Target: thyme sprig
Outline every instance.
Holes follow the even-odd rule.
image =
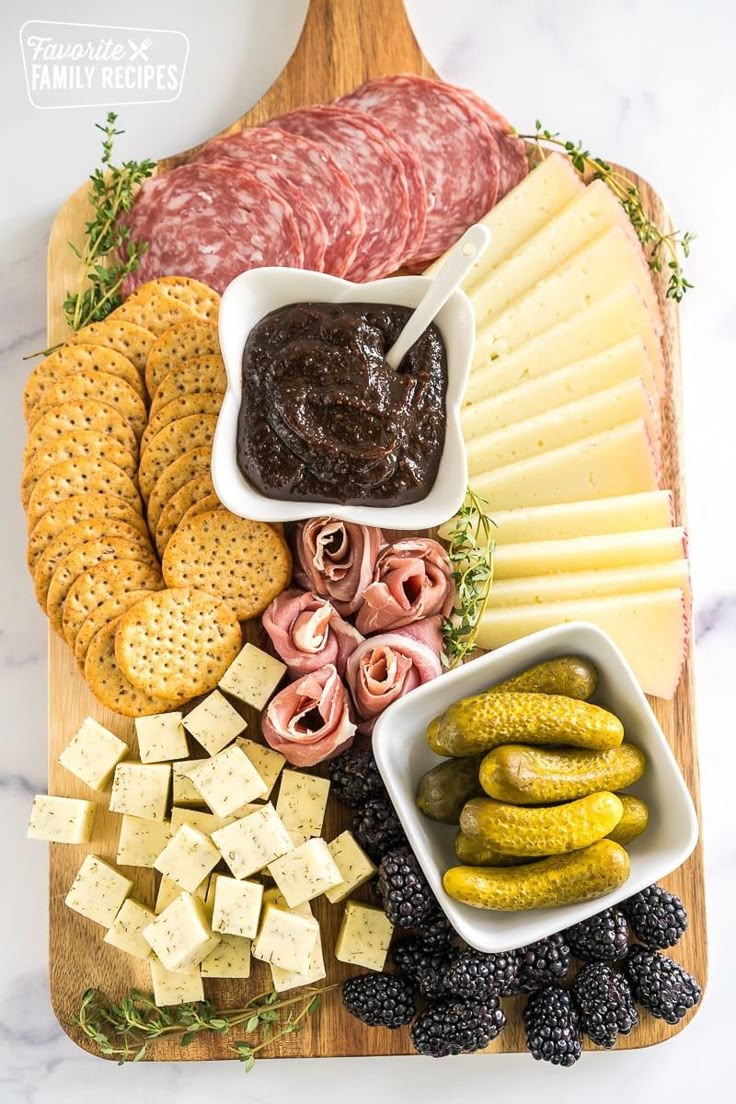
[[[246,1035],[260,1034],[259,1042],[239,1038],[231,1046],[248,1073],[253,1067],[257,1054],[278,1039],[303,1029],[305,1020],[317,1012],[323,996],[338,987],[334,984],[321,987],[303,987],[297,995],[282,997],[274,990],[253,996],[242,1008],[227,1010],[217,1009],[210,1000],[160,1009],[150,995],[133,989],[117,1004],[98,989],[92,988],[84,992],[79,1011],[71,1021],[103,1056],[116,1058],[119,1064],[140,1061],[159,1040],[176,1037],[184,1048],[200,1034],[208,1032],[225,1035],[239,1028]]]
[[[624,208],[645,251],[650,268],[658,273],[666,269],[669,275],[665,296],[679,303],[693,285],[686,279],[681,260],[689,257],[691,244],[696,236],[691,232],[665,232],[654,222],[645,209],[639,190],[629,179],[602,159],[594,156],[582,144],[562,139],[558,132],[551,132],[537,119],[534,134],[518,134],[523,140],[534,143],[533,155],[542,154],[546,148],[554,148],[565,154],[579,173],[605,182]]]
[[[443,662],[449,669],[457,666],[474,650],[481,619],[490,595],[493,579],[494,556],[496,543],[493,534],[493,523],[487,512],[488,503],[468,488],[464,504],[458,512],[447,535],[447,551],[452,567],[456,590],[455,605],[452,614],[444,620],[442,627],[443,645]]]

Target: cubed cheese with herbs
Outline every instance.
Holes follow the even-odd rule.
[[[134,957],[145,960],[151,957],[152,952],[150,946],[143,936],[143,930],[156,918],[153,911],[132,898],[127,898],[104,937],[104,941]]]
[[[204,808],[206,803],[199,792],[190,780],[188,775],[190,770],[202,761],[197,759],[181,761],[172,763],[172,803],[177,806],[191,806],[197,808]]]
[[[184,823],[208,835],[232,822],[236,817],[219,817],[214,814],[198,810],[173,807],[171,811],[171,826],[172,836]]]
[[[348,901],[336,942],[335,955],[339,961],[379,971],[384,967],[393,930],[392,926],[382,909],[352,901]]]
[[[237,738],[236,745],[244,751],[266,785],[267,791],[263,798],[270,797],[273,788],[286,762],[285,757],[280,753],[267,746],[246,738]]]
[[[332,903],[337,903],[345,899],[352,892],[372,878],[376,872],[376,867],[357,842],[350,831],[345,831],[327,845],[343,879],[342,883],[327,890],[324,895]]]
[[[182,724],[183,714],[178,711],[136,718],[135,724],[140,760],[144,763],[161,763],[176,760],[186,760],[189,752],[185,731]]]
[[[166,969],[173,971],[183,970],[197,965],[212,951],[219,941],[219,936],[213,934],[208,921],[203,900],[189,892],[183,892],[143,929],[143,936]]]
[[[215,755],[226,747],[247,728],[247,722],[219,691],[215,690],[210,694],[185,717],[184,724],[187,730],[211,756]]]
[[[110,811],[151,820],[164,820],[167,807],[171,775],[171,764],[144,764],[137,762],[119,763],[115,770],[109,804]]]
[[[313,838],[268,865],[269,872],[291,909],[312,900],[329,889],[341,884],[343,880],[341,873],[324,840],[320,838]]]
[[[94,854],[89,854],[84,860],[66,897],[67,906],[87,918],[106,927],[111,926],[123,903],[130,893],[133,885],[132,881]]]
[[[154,957],[150,961],[151,980],[155,1004],[159,1007],[165,1007],[186,1004],[204,1000],[204,987],[198,967],[185,972],[175,972],[167,970],[159,960]]]
[[[210,837],[187,824],[183,824],[172,837],[167,845],[155,861],[154,868],[173,881],[182,889],[194,893],[203,880],[214,868],[220,860],[220,853]]]
[[[128,745],[92,718],[88,716],[83,722],[80,728],[58,758],[58,763],[92,789],[100,791],[107,789],[116,767],[129,753]]]
[[[283,895],[276,885],[264,889],[262,909],[265,910],[266,906],[270,904],[286,911],[292,911],[300,915],[309,917],[313,917],[313,911],[309,902],[306,902],[292,909],[290,909]]]
[[[293,843],[273,806],[269,803],[258,810],[213,833],[212,838],[234,876],[239,879],[246,878],[262,869],[275,859],[293,850]]]
[[[326,974],[321,935],[319,935],[309,959],[306,972],[302,973],[286,970],[272,963],[270,965],[273,987],[276,992],[283,992],[301,986],[314,983],[325,978]]]
[[[224,876],[218,876],[215,881],[212,928],[219,933],[235,935],[252,940],[257,934],[263,896],[263,886],[259,883],[248,880],[239,880]]]
[[[230,934],[222,934],[219,943],[202,962],[200,969],[203,977],[224,978],[246,978],[250,977],[251,959],[251,940]]]
[[[168,844],[171,833],[171,822],[167,820],[145,820],[136,816],[122,815],[121,819],[116,862],[121,865],[152,868],[156,859]]]
[[[76,844],[87,842],[91,838],[96,808],[95,803],[84,800],[46,795],[36,795],[33,802],[27,835],[31,839],[57,843]]]
[[[155,912],[157,916],[180,895],[182,891],[180,886],[175,882],[165,876],[162,876],[156,898],[155,907]],[[195,891],[195,895],[205,902],[210,882],[210,877],[203,880]]]
[[[309,968],[310,959],[319,935],[319,924],[314,918],[299,915],[268,905],[264,911],[257,937],[252,946],[252,955],[258,959],[298,973],[306,973]]]
[[[203,760],[188,772],[189,779],[199,791],[209,808],[218,816],[225,817],[233,814],[244,805],[265,794],[267,790],[266,785],[246,755],[240,748],[234,746],[228,748],[209,759]]]
[[[286,672],[286,665],[248,642],[219,681],[220,689],[261,712]]]
[[[321,835],[330,785],[330,780],[296,771],[288,770],[282,774],[276,808],[278,813],[288,830],[297,832],[307,837]]]

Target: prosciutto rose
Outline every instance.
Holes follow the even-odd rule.
[[[312,593],[291,589],[278,596],[263,613],[262,624],[277,654],[287,666],[292,677],[315,671],[328,664],[334,665],[340,676],[344,676],[348,657],[363,638],[359,631],[341,617],[330,602]]]
[[[384,547],[376,560],[374,580],[366,589],[356,622],[357,628],[366,635],[398,628],[434,615],[449,616],[454,604],[454,584],[452,578],[452,567],[446,552],[437,541],[427,538],[406,538]]]
[[[441,640],[439,629],[439,618],[435,617],[411,624],[403,628],[366,639],[350,656],[347,666],[347,679],[360,720],[359,731],[370,733],[378,716],[385,708],[411,690],[440,675],[442,671],[440,660]]]
[[[309,767],[338,755],[352,744],[357,726],[351,721],[348,694],[334,665],[326,665],[318,670],[302,676],[278,693],[270,702],[262,720],[263,734],[268,744],[283,755],[290,764],[299,767]]]
[[[344,616],[354,613],[362,603],[364,590],[372,580],[377,556],[384,539],[380,529],[344,522],[326,517],[309,519],[298,527],[295,540],[295,557],[298,565],[294,578],[303,588],[329,600],[338,612]]]

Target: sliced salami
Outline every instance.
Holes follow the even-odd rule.
[[[483,116],[494,135],[498,144],[501,157],[497,201],[501,199],[528,175],[529,167],[524,142],[512,134],[512,128],[509,121],[473,90],[450,85],[465,98],[469,104]]]

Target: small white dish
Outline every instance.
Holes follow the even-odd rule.
[[[217,496],[230,511],[242,517],[269,522],[291,522],[325,514],[348,522],[404,530],[418,530],[441,524],[456,512],[466,495],[467,465],[460,423],[460,407],[474,346],[474,314],[465,292],[456,290],[435,319],[443,337],[447,352],[448,377],[445,443],[435,483],[422,501],[389,508],[322,502],[277,500],[261,494],[244,477],[237,464],[236,449],[237,424],[242,395],[242,357],[245,343],[254,325],[269,312],[287,304],[302,302],[364,302],[416,306],[431,283],[431,277],[415,276],[393,277],[360,285],[322,273],[296,269],[271,267],[250,270],[235,278],[224,291],[219,314],[219,338],[227,373],[228,383],[215,434],[212,459],[212,479]]]
[[[664,734],[628,663],[611,639],[594,625],[573,623],[541,631],[499,649],[425,684],[388,708],[380,717],[373,731],[373,749],[381,774],[414,852],[442,908],[456,931],[470,946],[485,952],[512,950],[551,935],[620,902],[672,872],[690,855],[698,839],[698,822],[692,799]],[[414,798],[420,777],[443,760],[430,750],[425,735],[429,722],[457,700],[481,692],[540,662],[565,655],[576,655],[589,659],[599,671],[598,687],[592,701],[613,711],[624,724],[625,738],[642,749],[648,758],[648,770],[639,783],[625,790],[642,798],[650,809],[648,829],[627,847],[631,861],[630,879],[617,890],[595,900],[568,906],[516,912],[476,909],[453,900],[443,891],[443,871],[457,864],[452,841],[458,828],[433,822],[417,810]]]

